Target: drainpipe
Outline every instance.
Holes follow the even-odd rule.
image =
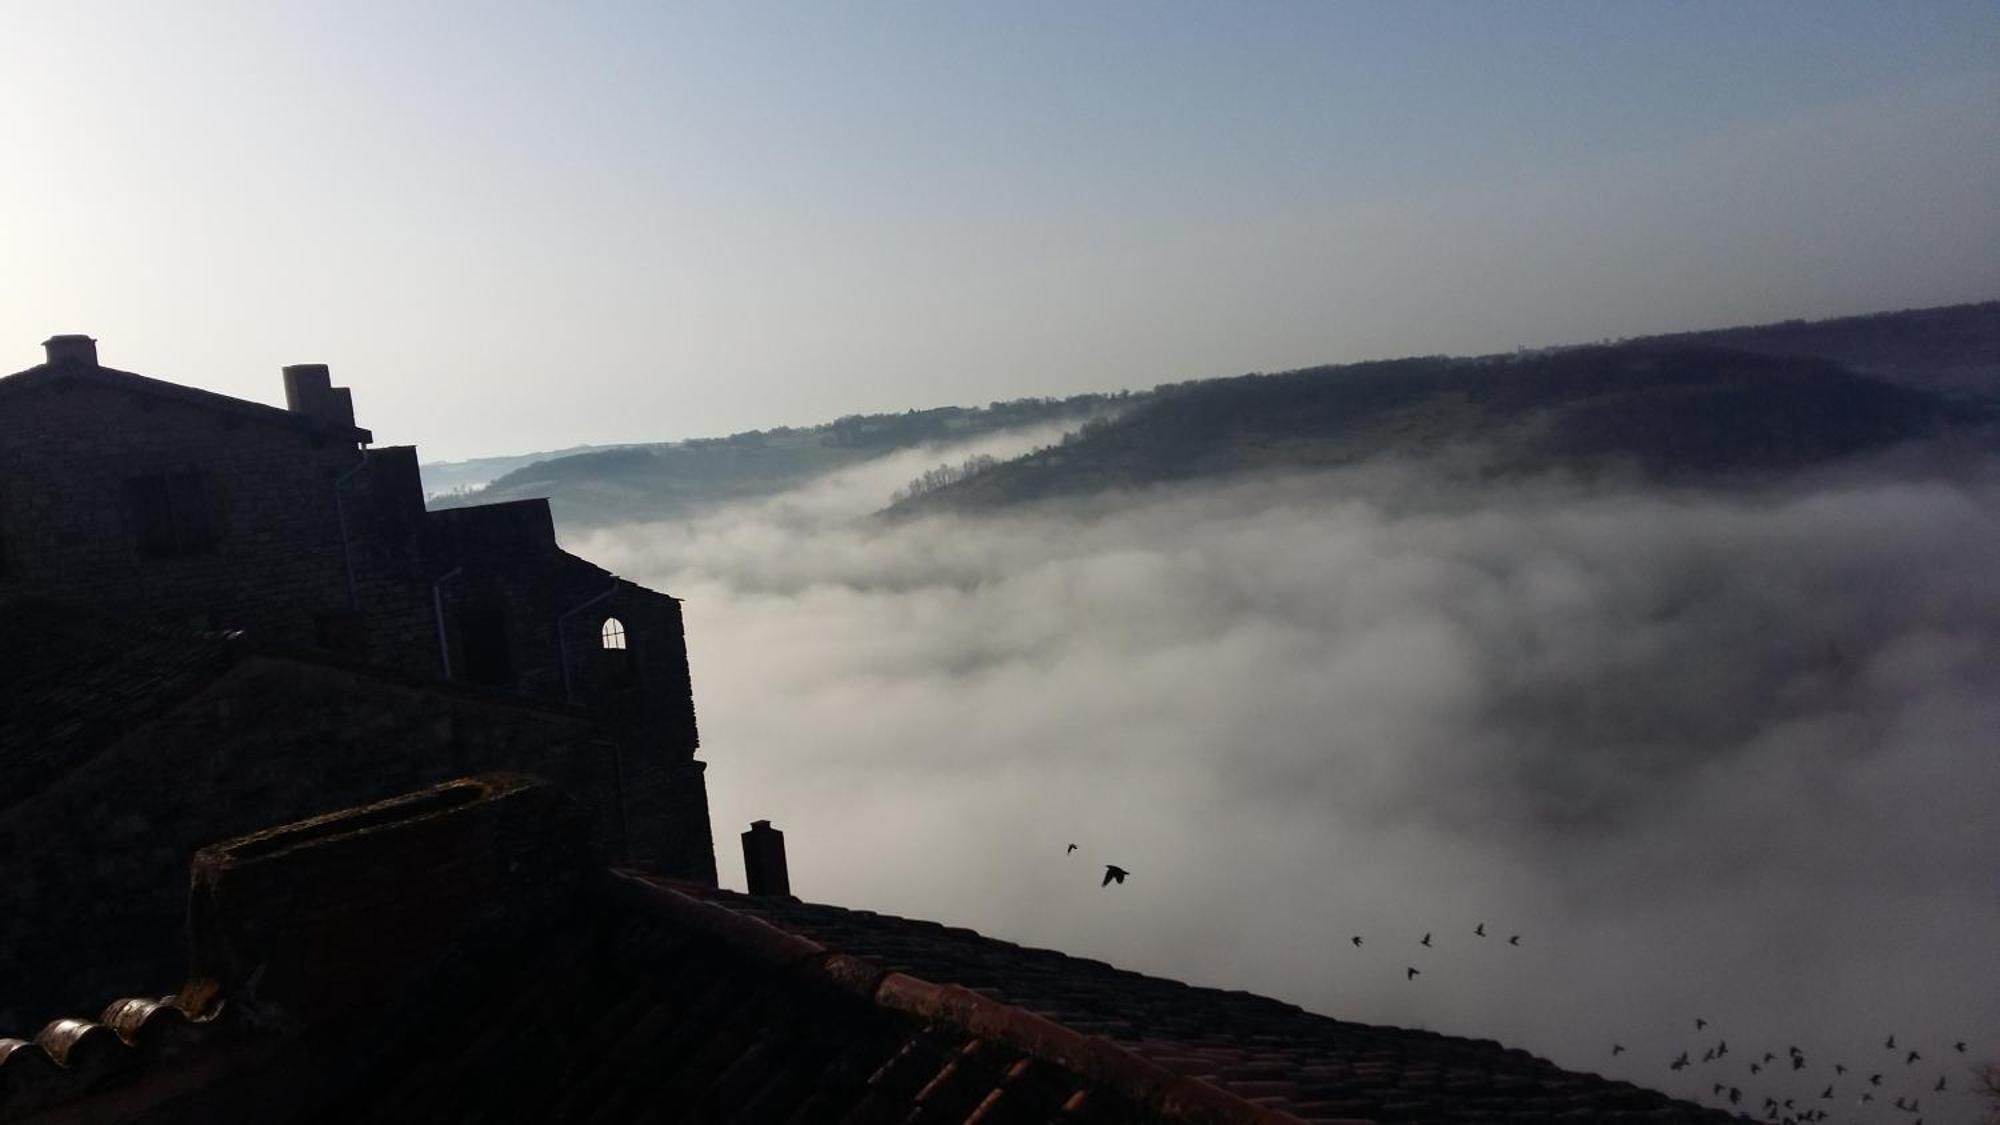
[[[464,568],[460,564],[433,582],[433,599],[436,629],[444,678],[450,681],[453,677],[442,599],[442,588],[444,583],[462,574]]]
[[[569,618],[580,612],[609,598],[618,593],[622,585],[622,580],[614,578],[612,586],[607,590],[584,601],[559,615],[556,620],[556,632],[566,701],[574,701],[571,667],[568,655],[564,629]]]
[[[366,467],[367,450],[362,450],[363,457],[355,466],[338,476],[333,483],[333,489],[346,578],[349,611],[359,612],[358,592],[342,489],[349,480]]]

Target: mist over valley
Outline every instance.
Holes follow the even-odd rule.
[[[563,534],[577,551],[683,599],[725,884],[740,876],[729,833],[767,817],[789,834],[794,888],[806,898],[937,919],[1178,979],[1275,995],[1337,1017],[1502,1039],[1558,1061],[1711,1103],[1718,1078],[1762,1097],[1819,1100],[1825,1070],[1745,1072],[1766,1049],[1875,1071],[1944,1120],[1973,1079],[1952,1041],[1998,1041],[1992,960],[2000,721],[2000,488],[1982,396],[1877,381],[1819,359],[1767,363],[1748,353],[1588,349],[1501,363],[1360,369],[1365,397],[1404,419],[1471,377],[1492,386],[1480,415],[1433,428],[1415,454],[1335,391],[1336,411],[1300,409],[1351,369],[1158,390],[1077,430],[1059,421],[898,448],[666,520],[589,518]],[[1675,463],[1640,409],[1717,407],[1711,464]],[[993,465],[882,512],[927,469],[992,460]],[[1723,1038],[1732,1061],[1668,1067]],[[1885,1058],[1888,1034],[1923,1048],[1924,1062]],[[1121,473],[1072,471],[1117,450]],[[1104,863],[1133,872],[1122,887],[1098,886]],[[1617,390],[1610,397],[1567,389],[1580,378]],[[1159,456],[1164,431],[1190,456]]]

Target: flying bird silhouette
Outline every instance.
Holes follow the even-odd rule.
[[[1611,1054],[1614,1056],[1624,1053],[1627,1049],[1622,1045],[1613,1042],[1611,1050]]]
[[[1953,1049],[1958,1053],[1966,1053],[1966,1043],[1963,1041],[1956,1041],[1953,1046]]]
[[[1358,948],[1363,944],[1363,940],[1358,934],[1350,938],[1352,945]]]
[[[1729,1052],[1726,1040],[1720,1040],[1716,1048],[1716,1057],[1719,1059],[1726,1056]]]
[[[1887,1037],[1885,1044],[1885,1049],[1892,1050],[1896,1049],[1895,1036],[1892,1034]]]
[[[1879,1072],[1871,1075],[1868,1080],[1869,1084],[1872,1086],[1880,1087],[1882,1076]]]
[[[1728,1089],[1728,1099],[1730,1104],[1734,1105],[1740,1102],[1742,1095],[1740,1089],[1731,1085]]]
[[[1909,1050],[1905,1061],[1907,1066],[1923,1058],[1916,1050]]]
[[[1406,967],[1406,980],[1412,980],[1418,975],[1420,975],[1420,971],[1413,967]]]
[[[1697,1030],[1702,1030],[1706,1028],[1708,1021],[1701,1017],[1697,1017],[1694,1022]]]
[[[1833,1096],[1833,1089],[1832,1085],[1828,1085],[1820,1095],[1822,1099],[1831,1099]]]
[[[1670,1064],[1670,1070],[1678,1070],[1688,1067],[1690,1064],[1687,1051],[1682,1051]]]
[[[1775,1060],[1776,1057],[1774,1053],[1766,1051],[1764,1054],[1761,1061],[1765,1063],[1769,1063]]]
[[[1115,865],[1107,864],[1105,868],[1105,874],[1100,886],[1107,886],[1114,881],[1122,885],[1129,872]]]
[[[1843,1064],[1835,1063],[1834,1068],[1837,1076],[1846,1074],[1847,1069]]]
[[[1483,937],[1486,936],[1484,924],[1482,921],[1481,923],[1477,924],[1474,931],[1475,935]]]
[[[1510,936],[1507,943],[1512,946],[1519,946],[1520,942],[1520,935],[1516,934]]]
[[[1946,1090],[1946,1076],[1940,1075],[1933,1088],[1933,1092],[1942,1092]]]
[[[1069,843],[1065,853],[1066,855],[1075,852],[1079,848],[1075,843]]]
[[[1431,932],[1426,932],[1420,941],[1420,944],[1426,947],[1432,947],[1432,936]]]
[[[1751,1062],[1749,1065],[1749,1070],[1752,1075],[1760,1074],[1763,1068],[1758,1062]]]
[[[1794,1055],[1791,1060],[1792,1064],[1792,1069],[1795,1071],[1803,1069],[1806,1064],[1805,1059],[1803,1055]]]

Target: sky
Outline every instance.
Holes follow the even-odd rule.
[[[1114,388],[1392,355],[1472,351],[2000,298],[2000,8],[1988,2],[1757,4],[968,3],[831,5],[106,3],[0,1],[0,370],[31,366],[51,333],[93,334],[106,364],[263,401],[279,401],[282,364],[328,362],[381,443],[418,443],[429,460],[704,435],[874,411]]]

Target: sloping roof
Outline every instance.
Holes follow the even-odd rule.
[[[1307,1121],[1464,1122],[1505,1120],[1726,1121],[1730,1116],[1629,1084],[1562,1070],[1544,1059],[1488,1041],[1336,1020],[1255,994],[1196,987],[1046,950],[1023,947],[954,927],[778,897],[755,897],[628,874],[690,921],[709,911],[719,931],[736,930],[738,945],[757,941],[742,921],[755,921],[792,940],[801,956],[862,959],[888,973],[874,995],[876,1003],[928,1019],[949,1020],[1013,1042],[1046,1042],[1052,1027],[1129,1057],[1102,1052],[1084,1070],[1124,1069],[1144,1085],[1209,1087],[1276,1114]]]
[[[34,598],[0,599],[0,774],[7,782],[0,794],[0,809],[34,793],[137,724],[158,715],[221,675],[242,655],[241,634],[170,629],[136,624]]]
[[[128,1118],[284,1120],[878,1122],[1178,1122],[1230,1125],[1501,1121],[1722,1122],[1731,1116],[1598,1076],[1578,1074],[1496,1043],[1334,1020],[1256,995],[1187,986],[938,924],[677,883],[633,871],[592,869],[548,826],[562,823],[560,798],[543,783],[516,775],[486,775],[206,848],[196,860],[196,979],[175,1002],[119,1001],[98,1021],[56,1021],[32,1041],[0,1040],[0,1121],[55,1107],[142,1106]]]
[[[334,668],[373,682],[479,700],[493,705],[569,714],[579,713],[574,704],[369,663],[323,650],[261,642],[241,632],[182,629],[137,622],[31,596],[0,598],[0,781],[0,810],[31,796],[108,745],[211,685],[247,657],[258,656]]]
[[[237,415],[256,421],[323,434],[364,444],[373,442],[372,433],[364,428],[333,422],[289,410],[111,368],[71,361],[37,365],[0,378],[0,397],[67,379],[183,403],[204,409]]]

